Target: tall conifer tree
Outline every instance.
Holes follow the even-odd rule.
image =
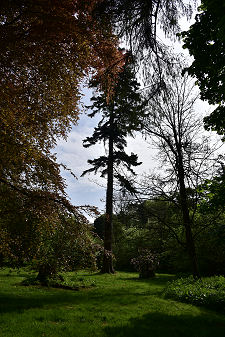
[[[92,160],[87,160],[92,167],[83,172],[82,176],[87,173],[100,171],[102,176],[107,176],[106,205],[106,211],[104,237],[104,255],[102,272],[107,273],[114,273],[112,258],[112,244],[113,226],[112,222],[113,206],[113,186],[114,178],[117,179],[122,187],[134,192],[133,186],[119,169],[122,166],[126,168],[128,172],[135,174],[132,167],[140,164],[137,155],[132,153],[129,155],[124,151],[127,144],[126,137],[141,128],[140,122],[145,110],[145,105],[139,92],[140,87],[135,77],[134,69],[131,63],[127,63],[124,67],[124,70],[120,74],[114,89],[114,94],[110,101],[108,101],[105,93],[101,93],[91,99],[93,103],[90,107],[93,111],[88,115],[92,117],[97,113],[102,113],[102,117],[91,137],[87,137],[83,142],[84,147],[89,147],[99,142],[104,142],[108,148],[105,155]]]

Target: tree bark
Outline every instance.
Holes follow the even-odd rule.
[[[200,274],[198,265],[197,260],[195,244],[192,232],[191,225],[191,221],[189,212],[187,196],[185,184],[184,173],[184,169],[183,164],[182,157],[181,155],[179,156],[178,169],[179,185],[180,189],[179,193],[180,195],[181,209],[182,211],[183,221],[185,229],[186,241],[187,249],[190,260],[192,267],[193,278],[200,278]]]
[[[104,232],[104,253],[103,260],[102,273],[114,273],[113,262],[112,249],[113,227],[112,219],[113,209],[113,163],[113,111],[111,111],[110,120],[110,129],[108,153],[107,181],[106,202],[106,212]]]

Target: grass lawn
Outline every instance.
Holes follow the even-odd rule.
[[[4,268],[0,273],[0,337],[31,337],[36,336],[59,337],[90,337],[94,336],[105,337],[113,336],[142,337],[216,337],[225,335],[225,316],[219,313],[191,305],[163,298],[162,292],[167,282],[174,277],[167,275],[159,275],[154,279],[146,281],[138,279],[138,275],[134,273],[119,272],[114,275],[89,274],[84,272],[69,275],[80,283],[93,285],[91,287],[77,291],[30,286],[26,287],[19,284],[24,278],[26,274],[23,270],[19,273],[15,271],[10,273]]]

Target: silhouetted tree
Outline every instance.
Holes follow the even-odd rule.
[[[135,174],[132,167],[140,164],[137,160],[137,155],[132,153],[129,155],[124,151],[127,144],[126,137],[133,134],[134,130],[140,129],[140,119],[144,112],[144,104],[139,91],[139,85],[135,78],[135,74],[132,64],[128,63],[124,66],[124,71],[120,73],[118,80],[115,86],[113,98],[108,102],[105,92],[91,98],[93,103],[90,108],[94,111],[88,116],[93,117],[97,112],[102,113],[102,118],[98,125],[95,129],[91,137],[87,137],[84,141],[84,147],[88,147],[100,142],[108,143],[107,155],[88,161],[93,167],[83,172],[83,175],[89,172],[96,172],[100,170],[102,176],[107,176],[106,206],[106,210],[104,236],[104,258],[102,272],[110,273],[114,272],[112,261],[112,225],[113,203],[113,182],[115,177],[123,188],[130,190],[130,192],[134,192],[134,188],[128,179],[119,170],[120,164],[127,169],[131,174]]]

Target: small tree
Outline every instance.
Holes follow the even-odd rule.
[[[93,167],[83,172],[82,176],[89,172],[94,172],[101,171],[101,176],[107,176],[106,207],[106,212],[104,234],[104,256],[102,272],[113,273],[114,271],[112,263],[112,225],[113,203],[113,182],[116,177],[122,187],[134,192],[134,188],[126,177],[119,170],[120,165],[126,168],[131,174],[135,174],[132,167],[140,164],[137,160],[137,155],[133,154],[129,155],[124,151],[127,144],[126,137],[133,134],[133,131],[140,129],[140,117],[144,112],[144,105],[142,101],[140,93],[138,93],[139,85],[135,78],[134,70],[132,64],[128,63],[124,66],[124,70],[120,74],[114,89],[114,97],[108,102],[105,92],[91,98],[93,104],[89,107],[94,111],[88,116],[93,117],[97,112],[102,112],[102,118],[98,125],[95,129],[91,137],[87,137],[84,141],[84,147],[88,147],[100,142],[108,143],[108,150],[106,155],[92,160],[87,161]]]
[[[78,222],[73,216],[67,216],[61,216],[57,222],[51,224],[47,223],[45,227],[41,226],[40,230],[36,234],[36,240],[38,244],[32,262],[32,267],[38,271],[37,279],[43,284],[47,283],[48,279],[57,278],[60,272],[84,268],[92,268],[93,271],[96,266],[96,250],[97,246],[94,241],[91,230],[91,226],[87,223]]]
[[[21,195],[21,193],[0,184],[0,255],[3,262],[12,267],[20,267],[25,265],[29,265],[38,272],[38,278],[43,284],[47,284],[47,279],[57,277],[59,272],[73,269],[76,267],[86,267],[95,265],[95,254],[97,246],[92,234],[92,228],[85,217],[78,208],[66,203],[66,198],[57,201],[53,198],[49,200],[49,193],[44,197],[40,198],[40,190],[37,194]]]

